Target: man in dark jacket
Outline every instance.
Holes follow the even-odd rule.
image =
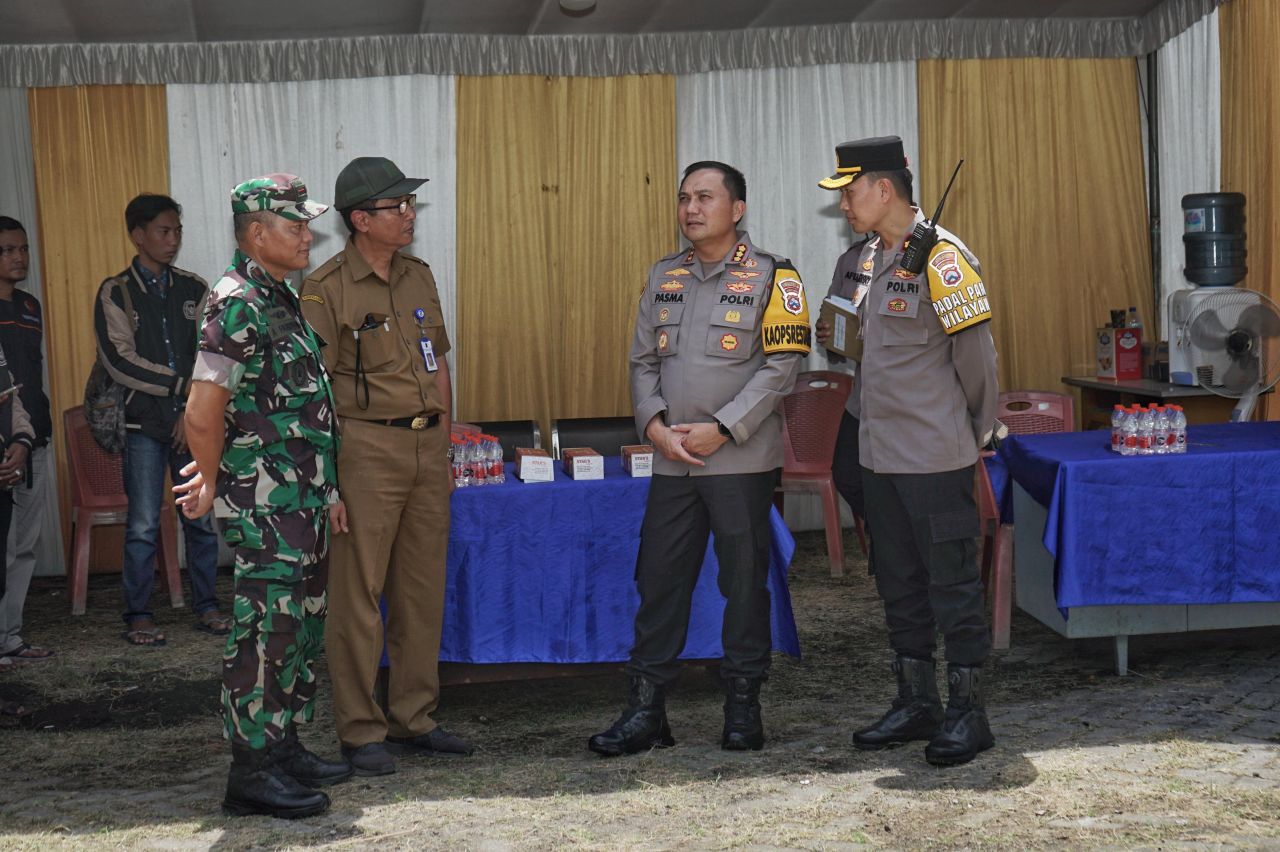
[[[199,325],[209,287],[200,277],[171,265],[181,245],[181,207],[168,196],[143,194],[131,200],[124,213],[129,234],[138,252],[127,269],[102,283],[95,306],[95,326],[99,359],[113,379],[126,388],[125,486],[129,504],[123,565],[124,619],[128,628],[123,637],[134,645],[163,645],[166,637],[157,628],[148,604],[153,588],[161,500],[168,499],[163,482],[167,465],[175,482],[180,481],[179,470],[191,460],[184,434],[183,411],[194,363]],[[229,623],[220,610],[215,589],[218,544],[210,518],[183,518],[187,560],[197,629],[220,636],[229,633]],[[125,304],[132,304],[132,317],[126,314]]]

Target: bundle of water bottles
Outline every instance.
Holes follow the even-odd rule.
[[[1123,456],[1177,454],[1186,452],[1186,438],[1187,420],[1182,407],[1177,405],[1159,405],[1152,403],[1145,408],[1139,405],[1128,407],[1118,404],[1114,405],[1111,421],[1111,450]]]
[[[451,436],[450,456],[455,487],[464,487],[491,484],[500,484],[505,482],[503,451],[498,439],[494,436],[476,433],[462,433]]]

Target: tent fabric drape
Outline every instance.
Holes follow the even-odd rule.
[[[1135,18],[1015,17],[913,19],[826,25],[691,32],[531,36],[455,34],[419,34],[338,39],[175,43],[0,45],[0,86],[57,86],[118,83],[226,83],[295,81],[419,74],[597,76],[698,73],[719,70],[903,61],[925,58],[1070,57],[1141,56],[1161,46],[1225,0],[1165,0],[1144,16]]]
[[[1220,60],[1218,14],[1215,10],[1165,46],[1157,53],[1158,130],[1157,134],[1159,158],[1161,291],[1160,310],[1149,326],[1162,331],[1162,337],[1167,337],[1167,298],[1174,292],[1194,286],[1184,278],[1183,219],[1180,199],[1187,193],[1217,192],[1220,184],[1222,133],[1220,115],[1221,107]]]
[[[966,159],[942,220],[980,259],[994,313],[993,332],[1000,358],[1000,382],[1003,389],[1061,389],[1060,376],[1095,374],[1094,331],[1108,319],[1108,309],[1139,305],[1145,318],[1151,316],[1151,279],[1136,71],[1133,60],[1046,60],[924,61],[918,67],[920,99],[921,197],[934,204],[958,158]]]
[[[40,260],[40,237],[38,223],[27,94],[24,89],[0,88],[0,215],[10,216],[21,222],[26,230],[31,253],[27,279],[19,286],[44,301]],[[51,487],[46,489],[46,501],[42,514],[44,522],[36,549],[36,570],[38,574],[57,574],[63,571],[63,553],[57,491]],[[42,454],[46,466],[45,475],[50,483],[55,475],[55,456],[61,455],[61,449],[54,443],[51,450]],[[45,350],[45,388],[49,388],[49,342],[46,333]]]
[[[50,388],[64,525],[69,521],[69,483],[60,413],[82,403],[84,382],[96,357],[92,310],[100,281],[124,268],[135,253],[126,231],[123,214],[129,200],[142,191],[168,192],[167,119],[163,86],[86,86],[29,90],[28,95],[42,266]],[[114,542],[94,549],[95,558],[116,565],[120,555],[119,537]]]
[[[1275,210],[1273,200],[1280,196],[1280,173],[1275,164],[1280,161],[1280,67],[1274,57],[1275,45],[1280,42],[1280,5],[1264,0],[1238,0],[1225,6],[1220,14],[1222,126],[1222,190],[1246,194],[1247,274],[1240,286],[1257,290],[1280,302],[1280,260],[1274,247],[1280,238],[1280,215]],[[1269,393],[1258,398],[1265,419],[1280,419],[1280,403]]]
[[[465,360],[456,380],[459,417],[476,420],[539,419],[547,436],[550,420],[563,417],[625,415],[631,413],[627,363],[638,295],[649,264],[676,247],[674,216],[674,82],[670,77],[561,78],[513,77],[459,77],[458,86],[458,193],[458,276],[462,293],[455,344],[465,352],[484,353]]]
[[[447,77],[406,76],[389,78],[244,85],[167,86],[172,195],[184,208],[184,247],[176,263],[213,283],[227,266],[235,248],[229,204],[230,188],[249,177],[276,172],[296,173],[306,182],[311,199],[331,204],[337,174],[353,157],[382,155],[393,160],[408,176],[429,178],[419,189],[415,240],[405,251],[428,260],[436,278],[448,328],[456,323],[454,79]],[[337,210],[331,210],[311,223],[316,238],[309,255],[313,269],[343,248],[348,234]]]

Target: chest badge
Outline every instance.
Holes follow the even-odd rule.
[[[900,267],[894,270],[893,275],[896,278],[903,280],[911,280],[915,278],[916,274]]]
[[[669,333],[664,330],[659,332],[657,339],[657,350],[660,352],[664,352],[668,350],[669,346]]]
[[[725,333],[720,340],[720,345],[723,350],[731,352],[737,349],[739,344],[737,336],[731,333]]]
[[[659,312],[658,317],[659,322],[665,322],[669,319],[670,313],[668,308],[662,308]]]
[[[676,277],[685,276],[692,274],[688,270],[680,267],[666,271],[664,275]]]
[[[905,313],[908,308],[908,304],[906,300],[901,298],[895,298],[888,301],[886,307],[888,311],[896,313]]]
[[[736,293],[750,293],[754,291],[755,287],[751,284],[739,282],[727,282],[725,286],[730,291]]]
[[[684,283],[679,281],[666,281],[659,285],[660,290],[669,292],[676,291],[680,291],[684,289]]]
[[[727,322],[738,323],[741,319],[741,315],[739,311],[735,310],[730,310],[726,312],[724,319]]]

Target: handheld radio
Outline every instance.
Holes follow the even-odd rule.
[[[955,169],[932,218],[916,225],[909,239],[907,249],[899,266],[914,275],[920,272],[929,253],[937,241],[937,225],[948,196],[964,160],[960,159]]]

